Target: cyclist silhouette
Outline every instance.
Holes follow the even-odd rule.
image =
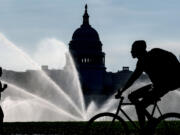
[[[123,92],[131,86],[140,75],[144,72],[148,75],[152,83],[152,84],[147,85],[131,93],[128,97],[131,102],[135,104],[138,117],[140,125],[142,128],[145,124],[145,114],[144,112],[147,107],[157,101],[171,90],[174,90],[180,87],[180,64],[178,60],[175,55],[168,51],[157,48],[155,48],[149,51],[146,51],[146,42],[143,40],[137,40],[139,41],[135,41],[132,45],[131,53],[133,58],[137,58],[138,59],[136,67],[132,75],[124,86],[120,92],[119,90],[115,97],[118,98],[121,94]]]

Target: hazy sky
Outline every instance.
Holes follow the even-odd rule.
[[[63,47],[57,48],[52,46],[57,43],[63,43],[67,46],[72,37],[73,32],[82,25],[82,16],[84,12],[84,7],[87,2],[88,6],[88,12],[90,16],[90,23],[92,27],[96,29],[99,34],[101,42],[103,43],[103,50],[106,54],[106,63],[107,71],[114,71],[121,70],[123,66],[130,66],[130,69],[133,70],[136,62],[136,60],[132,59],[130,53],[131,44],[136,40],[141,39],[147,40],[148,50],[154,47],[164,48],[165,49],[173,52],[178,58],[180,53],[180,7],[179,9],[180,1],[178,0],[0,0],[0,33],[4,35],[7,39],[27,53],[36,61],[42,64],[41,61],[46,60],[45,64],[51,64],[50,68],[57,68],[61,63],[61,56],[56,57],[58,53],[63,53]],[[18,69],[28,68],[21,60],[18,62],[21,56],[16,57],[16,54],[11,55],[12,51],[8,50],[9,49],[4,45],[0,47],[0,65],[9,69]],[[0,45],[5,43],[1,43],[1,37],[0,40]],[[55,63],[53,67],[52,61]],[[60,52],[57,51],[59,48]],[[51,53],[52,57],[50,58]]]

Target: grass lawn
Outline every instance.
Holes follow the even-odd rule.
[[[14,135],[15,134],[19,135],[24,134],[28,135],[29,134],[41,134],[66,135],[84,135],[83,132],[85,129],[87,122],[5,122],[3,127],[5,135],[12,134]],[[98,130],[100,130],[101,135],[103,135],[104,127],[110,122],[96,122],[98,123],[94,123],[93,128],[95,132]],[[121,132],[121,128],[117,121],[117,123],[113,125],[113,130],[114,128],[116,132],[117,131],[118,135],[120,135],[118,132]],[[171,122],[170,125],[174,125],[178,131],[179,133],[178,135],[180,134],[180,122]],[[165,132],[165,128],[161,125],[159,125],[157,130],[156,130],[159,134],[157,135],[161,134],[161,131]],[[131,133],[136,131],[130,124],[128,121],[128,129],[129,129]]]
[[[11,123],[5,122],[3,127],[4,133],[5,135],[8,134],[52,134],[69,135],[78,135],[82,134],[83,131],[85,126],[85,122],[9,122]]]

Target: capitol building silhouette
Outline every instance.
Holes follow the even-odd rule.
[[[69,49],[73,57],[76,64],[77,69],[80,75],[80,79],[83,91],[86,94],[107,94],[111,93],[116,89],[122,86],[127,79],[131,73],[129,70],[129,67],[123,67],[123,71],[115,73],[110,72],[106,72],[105,61],[105,54],[102,50],[102,44],[100,40],[98,32],[89,24],[89,17],[87,9],[87,4],[85,7],[85,11],[83,17],[83,22],[80,28],[76,29],[74,33],[73,34],[72,39],[69,44]]]

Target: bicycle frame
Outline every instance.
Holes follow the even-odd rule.
[[[139,129],[135,123],[127,114],[121,107],[123,105],[136,105],[132,103],[123,103],[124,97],[120,97],[119,105],[118,106],[117,110],[115,114],[118,116],[119,112],[121,112],[130,122],[135,128]],[[154,118],[154,116],[153,118],[156,109],[156,107],[159,113],[161,117],[162,116],[162,112],[160,110],[159,106],[158,106],[156,101],[153,105],[153,108],[151,113],[149,113],[145,108],[145,114],[147,117],[148,121]],[[115,118],[114,118],[112,122],[116,121],[115,120]]]
[[[142,135],[146,134],[150,135],[154,135],[156,133],[162,133],[166,135],[171,135],[171,133],[174,135],[179,135],[179,125],[173,120],[176,120],[180,122],[180,113],[171,112],[169,113],[162,114],[159,107],[155,101],[152,107],[152,111],[149,111],[149,112],[145,109],[148,115],[146,116],[147,118],[146,124],[142,126],[133,121],[126,111],[122,109],[122,105],[135,105],[131,103],[123,103],[124,97],[121,97],[119,101],[119,104],[115,113],[107,112],[102,112],[92,117],[88,122],[86,128],[84,132],[86,134],[87,132],[91,134],[87,134],[89,135],[96,135],[96,133],[100,134],[103,132],[106,134],[110,134],[108,133],[114,134],[118,133],[119,134],[123,133],[124,134],[137,133]],[[96,128],[96,124],[93,124],[93,123],[103,119],[104,117],[104,120],[108,122],[106,125],[100,123],[100,125],[101,127],[97,126],[99,130],[97,130]],[[113,128],[116,124],[115,120],[118,121],[117,124],[120,124],[122,130],[119,132],[116,131],[116,128]],[[156,109],[160,115],[161,116],[156,117],[154,116]],[[164,131],[165,130],[160,131],[161,129],[159,131],[159,127],[163,127],[163,129],[167,129]],[[127,120],[128,121],[129,119],[129,124],[127,124],[126,121]],[[111,118],[111,121],[108,121],[110,120],[105,118]],[[121,116],[118,115],[121,111]],[[131,128],[129,128],[129,125],[130,124],[131,124]],[[134,130],[129,130],[132,128]],[[121,117],[122,115],[124,116],[122,117]],[[168,123],[171,122],[173,123]],[[112,129],[112,133],[111,131]]]

